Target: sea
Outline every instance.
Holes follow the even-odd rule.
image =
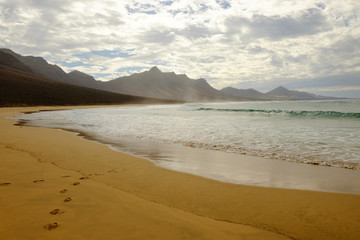
[[[203,103],[191,103],[176,105],[134,105],[114,107],[81,109],[53,111],[44,111],[16,116],[18,120],[26,121],[28,125],[60,128],[80,132],[87,136],[109,145],[117,150],[126,152],[146,158],[162,166],[181,171],[191,168],[195,175],[197,170],[192,168],[189,162],[181,162],[180,157],[165,150],[169,147],[180,147],[190,152],[197,149],[213,153],[229,153],[237,161],[241,161],[241,156],[254,156],[273,161],[281,161],[349,169],[356,171],[360,170],[360,99],[345,99],[343,100],[296,101],[261,101],[239,102]],[[224,166],[224,154],[215,161]],[[227,175],[216,167],[213,174]],[[206,166],[206,159],[203,159],[203,166]]]

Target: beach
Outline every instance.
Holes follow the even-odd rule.
[[[24,112],[57,109],[53,107],[36,107],[32,108],[0,108],[0,162],[0,223],[0,239],[7,239],[360,239],[360,195],[249,186],[221,182],[158,167],[148,160],[113,150],[106,145],[79,137],[76,133],[55,129],[15,126],[16,120],[6,118]]]

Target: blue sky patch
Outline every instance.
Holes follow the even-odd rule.
[[[216,0],[216,4],[217,2],[223,9],[227,9],[232,7],[231,6],[230,2],[229,2],[225,0]]]
[[[134,67],[126,67],[117,69],[118,74],[119,73],[122,73],[127,72],[125,73],[132,72],[140,72],[148,69],[148,67],[140,67],[136,66]]]
[[[143,4],[135,3],[133,8],[128,5],[126,5],[126,10],[127,8],[128,13],[132,14],[137,13],[143,13],[151,15],[153,15],[157,14],[156,9],[155,11],[155,6],[151,4]]]
[[[112,74],[102,73],[95,73],[91,74],[94,78],[98,80],[99,79],[106,79]]]
[[[149,14],[150,15],[154,15],[158,13],[154,10],[150,10],[148,11],[144,11],[141,13]]]
[[[173,3],[173,1],[161,1],[160,3],[165,6],[171,6]]]
[[[325,4],[320,2],[321,3],[317,3],[316,5],[318,8],[325,9],[326,7],[326,5]]]
[[[55,61],[54,63],[61,66],[74,69],[75,71],[76,67],[83,66],[90,66],[92,65],[86,64],[84,64],[84,63],[80,61],[70,62],[59,61]]]
[[[169,66],[169,63],[165,61],[161,60],[152,60],[154,61],[150,61],[149,64],[153,66],[157,66],[157,67],[161,68],[161,66]]]
[[[204,4],[200,4],[200,11],[204,11],[205,13],[206,9],[207,11],[209,7],[208,6]]]
[[[128,58],[132,56],[135,56],[135,54],[128,53],[134,50],[132,49],[128,50],[130,51],[114,50],[105,50],[86,52],[88,53],[75,54],[74,56],[81,58],[88,59],[93,55],[104,56],[102,57],[113,58],[118,58],[116,57],[124,58]]]

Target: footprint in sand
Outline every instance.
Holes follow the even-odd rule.
[[[43,182],[46,180],[35,180],[32,182],[36,183]]]
[[[0,186],[6,186],[12,184],[7,182],[5,183],[0,183]]]
[[[89,177],[85,176],[87,177],[81,177],[78,179],[82,180],[89,179]]]
[[[69,190],[66,189],[64,189],[59,192],[61,193],[65,193]]]
[[[66,176],[61,176],[61,178],[67,178],[72,176],[69,175],[64,175]]]
[[[80,184],[80,182],[76,182],[71,185],[74,185],[75,186]]]
[[[64,202],[69,202],[73,200],[71,199],[73,198],[69,197],[65,199],[64,198]]]
[[[58,209],[54,209],[54,210],[49,213],[49,214],[54,215],[56,215],[64,213],[64,210]]]
[[[58,227],[59,225],[59,224],[55,222],[56,223],[50,223],[44,226],[44,228],[49,229],[47,230],[52,230]]]

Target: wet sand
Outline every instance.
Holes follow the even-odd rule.
[[[80,138],[74,133],[52,129],[14,126],[15,120],[4,119],[8,116],[13,116],[23,111],[31,111],[51,108],[10,108],[0,109],[0,174],[0,239],[360,239],[360,195],[245,186],[220,182],[161,168],[146,160],[112,150],[105,145]]]
[[[109,144],[114,149],[146,158],[151,160],[158,166],[181,172],[189,173],[224,182],[253,186],[319,191],[356,194],[360,194],[360,171],[357,171],[343,168],[320,166],[309,164],[297,163],[281,160],[271,159],[225,152],[186,147],[179,145],[172,144],[150,143],[139,140],[117,139],[118,144],[111,143]],[[97,141],[106,142],[104,139],[96,139]]]

